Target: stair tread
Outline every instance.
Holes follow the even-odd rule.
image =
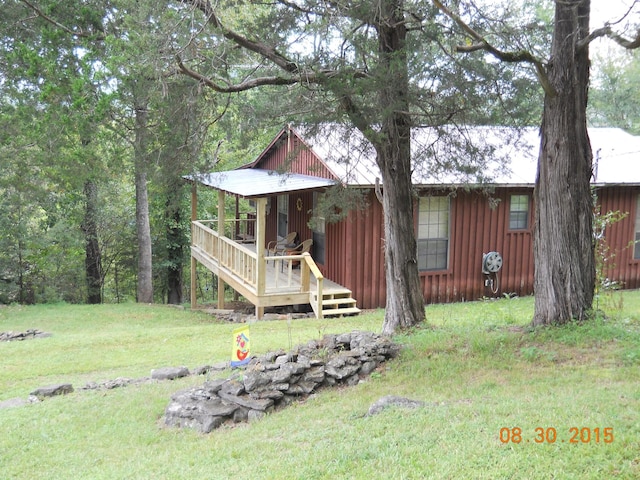
[[[323,299],[322,302],[323,305],[333,305],[351,303],[356,304],[357,302],[356,300],[351,297],[345,297],[347,298],[331,299]]]
[[[355,307],[351,307],[347,308],[343,308],[323,310],[322,311],[323,316],[332,315],[340,315],[351,314],[360,313],[361,311],[359,308]]]

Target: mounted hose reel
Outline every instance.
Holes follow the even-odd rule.
[[[502,257],[499,252],[491,251],[491,252],[483,254],[482,265],[482,272],[485,277],[485,287],[489,287],[494,294],[498,293],[499,283],[497,274],[502,267],[503,261]]]

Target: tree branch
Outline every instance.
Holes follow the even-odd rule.
[[[222,32],[223,36],[240,46],[248,50],[258,54],[264,58],[267,59],[288,73],[295,74],[299,72],[299,68],[297,64],[275,50],[275,48],[260,42],[254,41],[238,33],[223,26],[210,3],[209,0],[180,0],[182,3],[190,5],[199,10],[206,16],[206,22]]]
[[[85,32],[81,30],[78,31],[70,28],[60,23],[51,17],[47,15],[40,9],[34,4],[27,0],[19,0],[23,3],[30,9],[36,13],[36,15],[52,25],[74,36],[96,40],[102,41],[106,38],[103,33],[98,34]]]
[[[503,51],[490,44],[484,37],[465,22],[456,14],[444,5],[438,0],[432,0],[434,5],[443,13],[457,24],[473,39],[475,43],[468,45],[459,45],[455,47],[457,52],[467,53],[479,51],[485,51],[501,61],[511,63],[527,63],[532,64],[535,68],[537,76],[543,88],[548,95],[555,97],[556,93],[548,78],[544,63],[529,52],[525,50],[510,52]]]
[[[595,30],[577,44],[578,49],[583,49],[590,43],[597,38],[608,37],[624,48],[631,50],[640,48],[640,31],[639,29],[634,39],[626,39],[612,30],[610,24],[605,24],[605,26]]]
[[[215,82],[209,78],[185,66],[180,57],[176,56],[179,71],[184,74],[196,80],[200,83],[220,93],[235,93],[249,90],[258,87],[266,85],[290,85],[299,83],[299,78],[289,78],[274,76],[264,77],[260,77],[247,80],[235,85],[223,86]]]

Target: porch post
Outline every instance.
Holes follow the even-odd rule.
[[[197,262],[192,253],[191,252],[190,263],[191,267],[190,276],[190,294],[191,308],[195,309],[197,305],[197,278],[196,274]],[[194,180],[191,187],[191,222],[197,221],[197,203],[198,199],[197,192],[197,185]],[[191,245],[194,245],[193,232],[193,222],[191,225]]]
[[[223,237],[225,234],[225,192],[219,189],[218,194],[218,231],[219,237]],[[225,298],[225,284],[220,275],[218,275],[218,309],[224,309],[225,305],[224,296]],[[223,264],[222,251],[223,242],[218,240],[218,248],[217,257],[221,265]]]
[[[257,294],[259,298],[264,295],[266,288],[266,269],[265,252],[266,208],[267,198],[256,198],[256,213],[257,217],[256,222],[256,238],[257,270],[256,274],[257,278]],[[256,320],[260,320],[264,314],[264,307],[256,305]]]

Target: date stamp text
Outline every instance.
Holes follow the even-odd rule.
[[[527,431],[519,427],[502,427],[499,432],[499,438],[501,443],[506,444],[510,443],[517,444],[526,443],[549,444],[558,443],[581,444],[594,444],[603,443],[608,444],[614,442],[614,429],[611,427],[598,427],[594,428],[586,427],[571,427],[567,429],[557,429],[553,427],[537,427],[531,431]]]

